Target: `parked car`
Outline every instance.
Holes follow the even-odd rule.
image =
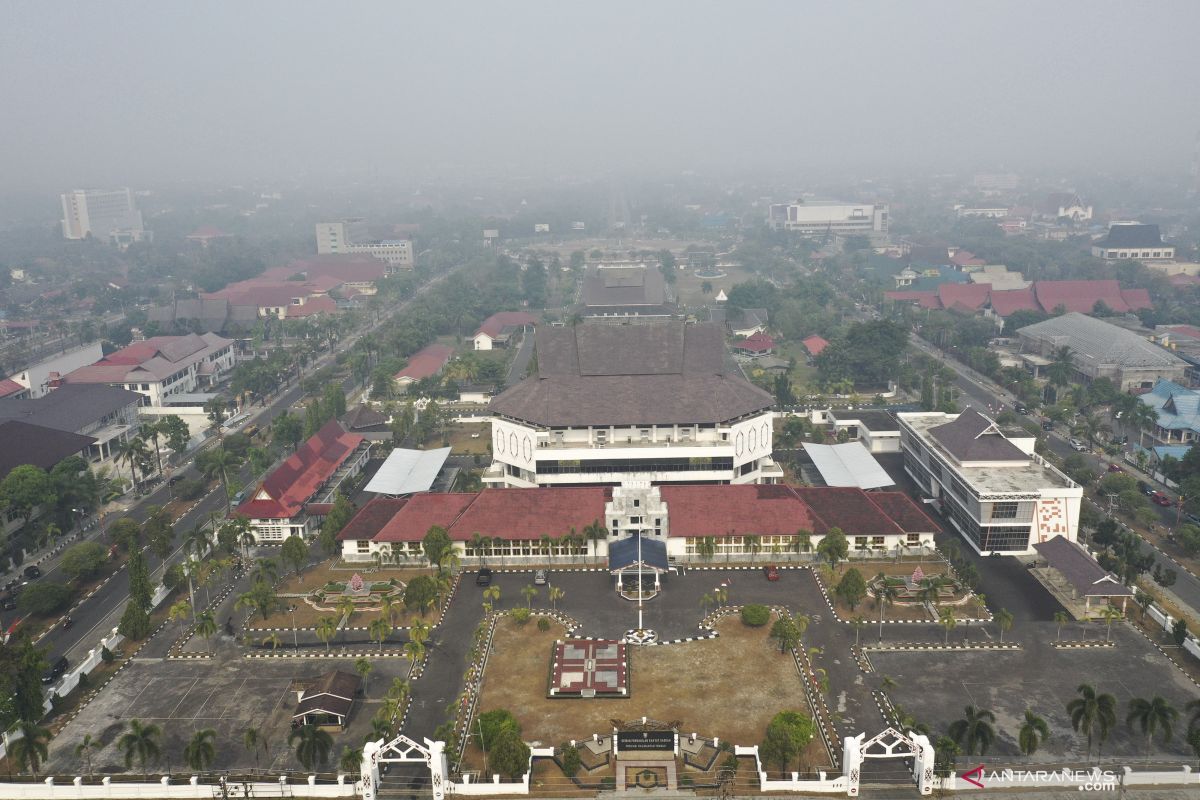
[[[1138,491],[1147,496],[1150,496],[1154,494],[1155,490],[1144,481],[1138,480],[1136,484]]]
[[[1113,473],[1123,473],[1124,471],[1123,467],[1116,463],[1110,463],[1108,466],[1108,472]]]
[[[66,656],[61,656],[46,669],[42,676],[42,683],[47,684],[52,683],[64,674],[68,667],[69,663]]]
[[[37,565],[28,565],[23,571],[24,577],[31,580],[38,578],[42,575],[42,572]]]
[[[1028,409],[1026,405],[1022,403],[1018,402],[1013,405],[1014,411],[1018,414],[1024,415],[1028,414]]]
[[[1171,498],[1160,491],[1154,491],[1150,496],[1153,503],[1160,506],[1169,507],[1173,505],[1173,502]]]
[[[481,567],[477,574],[475,582],[479,586],[489,586],[492,580],[492,570],[487,567]]]
[[[256,436],[259,432],[259,426],[255,424],[252,424],[245,427],[242,432],[245,436],[250,437]]]
[[[534,581],[534,585],[545,585],[547,582],[547,572],[543,569],[535,570]]]
[[[17,608],[17,596],[15,592],[11,591],[6,591],[0,598],[0,609],[7,610],[12,610]]]
[[[779,575],[778,568],[774,565],[769,565],[764,567],[764,572],[765,576],[768,581],[779,581]]]
[[[1043,420],[1041,424],[1042,431],[1052,431],[1054,426],[1053,422],[1049,420]]]
[[[1087,447],[1084,443],[1077,439],[1072,437],[1068,439],[1068,444],[1075,450],[1079,452],[1083,452],[1087,451]]]

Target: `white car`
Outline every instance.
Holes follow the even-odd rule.
[[[1069,438],[1068,441],[1069,445],[1075,450],[1079,452],[1083,452],[1088,449],[1086,445],[1082,442],[1074,438]]]

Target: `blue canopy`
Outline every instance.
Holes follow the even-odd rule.
[[[638,561],[638,543],[641,539],[641,560],[644,567],[653,571],[664,571],[669,568],[665,542],[652,538],[643,538],[639,533],[632,536],[609,544],[609,554],[610,570],[614,572],[636,566]]]

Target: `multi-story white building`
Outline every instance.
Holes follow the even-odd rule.
[[[889,223],[889,206],[885,204],[852,204],[823,201],[799,202],[790,204],[774,204],[769,207],[768,224],[775,230],[783,230],[812,236],[829,234],[840,235],[887,235]]]
[[[146,398],[144,406],[166,406],[174,395],[189,394],[218,383],[222,375],[233,368],[235,359],[234,342],[213,333],[163,336],[137,341],[91,365],[76,369],[63,377],[63,382],[70,384],[105,384],[138,392]]]
[[[45,395],[53,389],[52,383],[62,376],[76,369],[95,363],[104,357],[101,341],[96,341],[67,350],[28,366],[10,376],[11,380],[28,390],[29,397],[36,399]]]
[[[64,238],[75,240],[91,237],[104,241],[140,241],[145,235],[141,213],[136,209],[132,192],[129,188],[112,190],[79,189],[60,195],[63,210],[62,229]]]
[[[392,268],[410,269],[415,265],[411,239],[370,240],[366,223],[361,217],[338,221],[317,223],[315,227],[318,255],[343,254],[365,254],[385,263]]]
[[[493,462],[482,478],[488,485],[515,487],[582,485],[618,485],[627,480],[661,483],[774,483],[784,475],[772,458],[772,396],[745,380],[728,365],[721,327],[710,323],[690,324],[666,322],[641,325],[588,324],[538,329],[536,343],[537,373],[491,400]]]
[[[1132,260],[1161,262],[1175,260],[1175,247],[1163,242],[1158,224],[1118,223],[1110,226],[1108,233],[1104,238],[1093,243],[1091,250],[1093,256],[1109,261],[1118,260]]]
[[[1077,540],[1082,488],[1034,452],[1034,437],[1008,438],[989,418],[970,408],[956,415],[937,412],[900,413],[898,417],[905,468],[921,490],[977,552],[986,555],[993,553],[1010,555],[1034,553],[1033,545],[1060,535],[1069,540]]]

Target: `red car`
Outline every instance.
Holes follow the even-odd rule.
[[[1170,497],[1160,492],[1156,491],[1151,495],[1152,502],[1159,506],[1168,507],[1172,506],[1173,502]]]
[[[777,567],[774,565],[769,565],[763,568],[767,581],[779,581],[779,573]]]
[[[1124,469],[1119,465],[1115,463],[1110,463],[1108,466],[1108,472],[1113,473],[1123,473]]]

